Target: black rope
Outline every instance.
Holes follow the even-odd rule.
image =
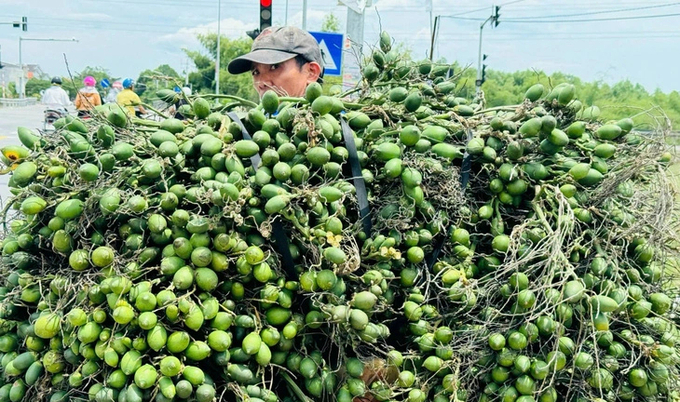
[[[435,242],[432,253],[431,253],[427,262],[428,269],[432,269],[434,264],[436,263],[446,240],[450,237],[452,230],[452,226],[450,225],[447,230],[445,236],[440,236]],[[471,157],[466,150],[463,157],[461,172],[461,191],[464,193],[469,180],[471,168]],[[467,136],[466,147],[467,149],[467,143],[473,139],[473,135],[472,131],[469,127],[466,131]]]
[[[281,257],[282,264],[284,269],[289,275],[289,279],[293,279],[297,277],[297,273],[295,270],[295,264],[291,254],[287,235],[280,220],[278,218],[272,222],[272,234],[275,246]],[[251,140],[251,137],[243,124],[235,112],[227,112],[226,115],[239,125],[244,139]],[[250,158],[253,167],[256,171],[260,164],[261,158],[258,153]]]
[[[361,218],[364,231],[367,237],[370,237],[371,233],[372,225],[370,213],[370,209],[366,187],[362,172],[361,166],[359,160],[353,133],[343,115],[340,120],[344,139],[349,155],[348,161],[350,165],[359,205],[360,218]]]

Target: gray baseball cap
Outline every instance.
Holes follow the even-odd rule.
[[[307,60],[311,62],[316,62],[323,68],[324,64],[319,46],[314,37],[309,33],[296,27],[290,26],[283,27],[269,27],[262,31],[254,41],[251,48],[251,52],[234,59],[229,63],[228,68],[229,73],[234,74],[239,74],[250,71],[253,62],[265,64],[278,64],[294,58],[299,55],[303,56]]]

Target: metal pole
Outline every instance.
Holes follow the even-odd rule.
[[[24,98],[23,84],[24,76],[24,72],[22,60],[22,37],[19,37],[19,61],[20,73],[19,96],[20,98]]]
[[[288,0],[286,0],[285,13],[285,20],[284,25],[287,26],[288,24]]]
[[[432,63],[433,59],[433,55],[436,36],[437,35],[436,33],[438,29],[438,25],[440,20],[440,16],[436,16],[434,20],[434,24],[433,27],[431,31],[431,43],[430,50],[429,59]]]
[[[220,63],[221,45],[220,41],[221,31],[221,0],[218,0],[218,18],[217,41],[217,50],[215,70],[215,76],[216,86],[215,93],[218,94],[220,93],[219,89],[220,83]]]
[[[427,4],[429,8],[429,17],[430,29],[431,37],[435,36],[434,35],[433,15],[433,4],[432,0],[428,0]],[[432,59],[432,57],[429,58]]]
[[[187,86],[188,88],[189,80],[189,59],[188,56],[185,62],[185,86]]]
[[[478,84],[481,80],[482,76],[481,66],[482,58],[482,38],[483,28],[486,22],[486,21],[480,25],[479,45],[478,52],[478,57],[477,78],[477,82]],[[481,85],[476,85],[476,92],[479,93],[481,88]]]
[[[360,68],[362,60],[364,37],[364,13],[362,8],[359,12],[348,6],[347,11],[346,33],[351,45],[342,61],[343,81],[343,89],[347,90],[353,88],[361,79],[361,70]]]
[[[65,39],[43,38],[27,38],[19,37],[19,65],[21,70],[20,81],[20,86],[19,90],[20,98],[22,98],[25,96],[24,91],[24,71],[22,59],[22,41],[32,41],[55,42],[78,42],[78,40],[74,38],[70,39]]]
[[[306,28],[307,20],[307,0],[303,0],[303,8],[302,25],[302,29],[304,30],[308,29]]]

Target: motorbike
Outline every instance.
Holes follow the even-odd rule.
[[[53,131],[55,130],[54,126],[54,122],[59,119],[67,115],[67,111],[62,109],[49,108],[44,110],[44,114],[43,129],[45,131]]]

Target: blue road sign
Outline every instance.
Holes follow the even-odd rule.
[[[319,32],[309,32],[316,39],[319,44],[324,62],[324,66],[325,70],[324,75],[329,76],[340,76],[342,67],[342,59],[344,39],[344,35],[339,33]]]

